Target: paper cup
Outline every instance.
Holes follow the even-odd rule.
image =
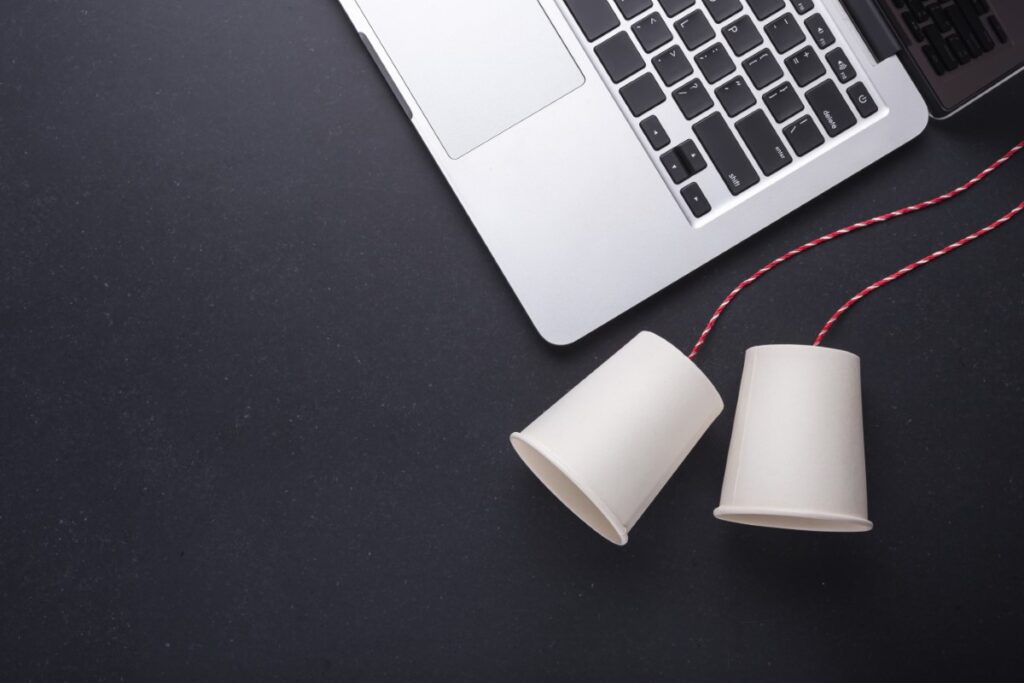
[[[522,431],[511,435],[512,446],[532,472],[576,515],[605,538],[622,546],[628,541],[628,532],[724,407],[721,398],[707,377],[680,350],[651,332],[642,332]]]
[[[801,530],[844,532],[869,531],[873,525],[868,519],[859,357],[837,349],[792,345],[751,347],[747,352],[720,503],[714,514],[720,520],[752,525]]]

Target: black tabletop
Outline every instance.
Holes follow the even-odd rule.
[[[619,549],[585,528],[531,476],[506,440],[643,328],[687,348],[718,301],[736,282],[784,250],[834,227],[937,194],[964,181],[1023,137],[1024,80],[1018,79],[951,121],[933,123],[920,138],[572,347],[554,348],[538,337],[338,6],[329,0],[6,0],[0,12],[0,674],[3,680],[509,679],[762,681],[1016,679],[1024,662],[1019,636],[1024,625],[1024,354],[1024,222],[1018,221],[867,299],[836,327],[827,342],[862,356],[871,533],[830,535],[757,529],[714,520],[744,349],[757,343],[809,343],[827,315],[861,286],[1003,214],[1023,198],[1024,157],[952,202],[825,246],[771,274],[735,302],[698,361],[726,398],[727,408]]]

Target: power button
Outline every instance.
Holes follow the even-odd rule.
[[[848,95],[851,100],[857,109],[862,118],[867,118],[877,112],[878,108],[873,99],[867,90],[863,83],[858,82],[848,89]]]

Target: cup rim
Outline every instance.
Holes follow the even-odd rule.
[[[867,532],[873,528],[873,523],[866,517],[806,509],[763,506],[741,506],[728,505],[717,507],[712,513],[719,520],[733,523],[790,530],[830,532]]]
[[[757,345],[747,348],[748,352],[753,351],[777,349],[798,349],[813,353],[839,355],[853,358],[859,361],[860,357],[856,354],[845,350],[833,347],[817,346],[806,344],[764,344],[762,345]]]
[[[628,542],[628,531],[601,498],[593,493],[584,483],[567,468],[550,455],[550,450],[536,440],[514,431],[509,437],[514,450],[523,462],[551,493],[577,517],[604,538],[621,547]],[[593,523],[575,506],[571,504],[544,472],[538,470],[528,456],[535,455],[552,467],[572,486],[578,491],[611,528],[603,528]],[[529,451],[526,455],[520,446],[525,446]]]

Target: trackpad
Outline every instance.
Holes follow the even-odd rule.
[[[583,76],[537,0],[357,0],[359,6],[449,156],[456,159],[519,123],[583,84]]]

